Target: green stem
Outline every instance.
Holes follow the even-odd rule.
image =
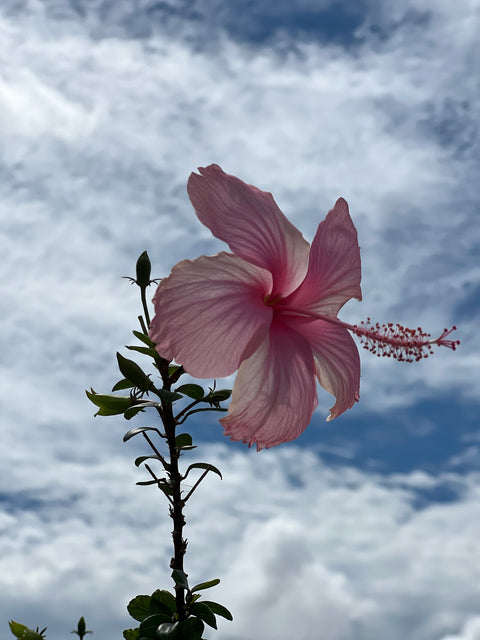
[[[150,324],[150,319],[146,298],[146,287],[140,287],[141,293],[141,298],[142,304],[144,311],[147,328],[149,328]]]
[[[178,570],[184,572],[184,556],[186,552],[187,542],[183,537],[183,528],[185,525],[185,520],[183,512],[183,508],[185,504],[181,494],[181,485],[182,477],[179,470],[178,463],[180,452],[175,442],[176,434],[176,422],[173,413],[172,403],[162,400],[162,404],[163,422],[170,455],[169,468],[168,474],[172,493],[172,504],[170,508],[170,516],[173,521],[172,537],[174,549],[174,555],[171,560],[170,567]],[[176,584],[175,588],[176,596],[176,605],[179,622],[186,618],[185,595],[185,590]],[[171,383],[168,378],[168,371],[166,376],[162,376],[164,383],[164,389],[171,391]]]

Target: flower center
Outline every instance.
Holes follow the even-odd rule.
[[[279,294],[272,296],[272,294],[268,294],[264,299],[264,303],[268,306],[275,306],[280,303],[283,299]]]

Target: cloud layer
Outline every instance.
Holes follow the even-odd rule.
[[[0,11],[0,39],[4,62],[0,76],[0,248],[3,268],[0,290],[3,302],[1,480],[1,618],[49,626],[50,637],[68,632],[82,613],[98,637],[114,640],[125,624],[124,605],[132,595],[168,584],[168,546],[168,525],[158,496],[133,486],[139,475],[131,471],[118,422],[94,419],[82,391],[90,386],[105,392],[115,380],[113,353],[128,341],[138,313],[137,292],[119,277],[132,274],[137,256],[147,248],[157,276],[165,275],[178,260],[224,249],[195,218],[184,188],[190,171],[211,162],[273,194],[282,209],[310,241],[322,218],[340,194],[348,199],[362,246],[364,303],[347,305],[341,316],[355,322],[368,315],[440,332],[444,326],[459,323],[462,345],[458,353],[440,352],[416,368],[362,356],[362,398],[355,415],[373,423],[413,407],[417,411],[401,418],[428,431],[443,418],[421,409],[440,398],[466,417],[464,451],[451,461],[454,473],[379,476],[347,467],[325,467],[314,454],[292,447],[255,456],[238,448],[213,447],[212,454],[226,473],[223,484],[210,479],[189,512],[192,577],[223,577],[218,598],[233,610],[236,620],[216,634],[224,640],[248,637],[311,639],[313,631],[327,640],[476,640],[478,635],[478,476],[464,470],[475,465],[479,443],[470,436],[475,431],[479,392],[478,285],[479,275],[478,177],[480,104],[478,34],[479,14],[475,1],[444,2],[358,3],[358,12],[341,3],[279,3],[259,2],[236,20],[239,3],[92,2],[6,1]],[[318,412],[323,421],[332,402],[324,395]]]

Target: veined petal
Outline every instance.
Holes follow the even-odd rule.
[[[290,223],[278,207],[270,193],[262,191],[226,173],[217,165],[211,165],[205,168],[199,168],[200,175],[192,173],[188,182],[188,194],[200,221],[211,230],[214,236],[226,242],[234,253],[255,265],[270,271],[273,277],[272,297],[279,295],[284,297],[294,290],[303,280],[307,271],[309,246],[298,229]]]
[[[361,301],[361,262],[356,229],[350,217],[347,202],[341,197],[319,226],[311,247],[308,269],[305,279],[299,287],[284,303],[289,306],[316,313],[335,317],[345,302],[354,297]]]
[[[233,440],[257,445],[258,449],[270,447],[295,439],[302,433],[309,423],[317,403],[317,399],[314,362],[311,348],[306,340],[284,324],[274,321],[267,337],[255,352],[241,364],[233,389],[232,399],[227,416],[220,420],[227,435]]]
[[[359,398],[360,376],[360,359],[356,344],[347,329],[322,320],[309,320],[298,318],[292,321],[294,328],[307,339],[313,351],[315,362],[316,374],[321,386],[336,398],[336,403],[330,410],[330,416],[326,419],[330,421],[352,407]]]
[[[264,298],[271,291],[272,280],[269,272],[254,266],[237,256],[223,252],[215,256],[203,256],[193,261],[185,260],[176,265],[169,276],[161,281],[153,299],[155,314],[150,326],[149,334],[161,356],[182,364],[188,373],[197,377],[225,377],[237,370],[243,358],[248,356],[264,338],[268,331],[272,316],[272,309],[264,304]]]

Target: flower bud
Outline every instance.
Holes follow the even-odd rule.
[[[140,288],[146,288],[151,282],[150,278],[151,272],[151,263],[147,251],[144,251],[140,256],[137,261],[136,266],[136,283]]]

